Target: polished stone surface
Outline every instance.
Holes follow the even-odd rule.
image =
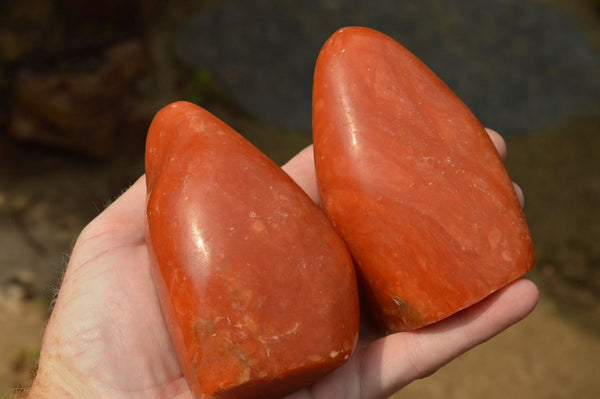
[[[313,105],[313,126],[316,169],[322,205],[349,247],[377,318],[388,332],[416,329],[446,317],[480,300],[528,271],[533,266],[533,250],[530,236],[522,211],[502,162],[484,128],[468,109],[437,76],[406,49],[389,37],[369,29],[352,27],[339,30],[325,44],[316,65]]]
[[[164,312],[184,373],[197,397],[242,398],[274,397],[308,384],[344,363],[353,354],[358,334],[358,301],[354,269],[347,249],[324,214],[284,172],[263,154],[224,123],[203,109],[190,103],[178,102],[163,108],[154,118],[147,137],[146,164],[148,188],[147,219],[147,239],[154,261],[154,278]]]

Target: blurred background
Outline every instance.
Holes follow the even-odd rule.
[[[199,104],[223,119],[280,164],[309,143],[312,70],[320,47],[331,33],[346,24],[372,27],[397,39],[439,74],[485,124],[505,135],[508,145],[507,169],[526,192],[526,214],[536,246],[537,266],[530,276],[542,289],[540,305],[529,318],[427,378],[412,384],[393,398],[600,398],[600,43],[600,0],[428,0],[416,1],[318,0],[307,3],[289,0],[184,0],[165,2],[154,0],[83,2],[72,0],[4,0],[0,7],[0,395],[29,384],[34,374],[44,326],[74,240],[83,227],[142,173],[145,133],[154,114],[171,101],[183,99]]]

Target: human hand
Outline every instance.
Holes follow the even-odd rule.
[[[49,398],[192,398],[191,393],[182,374],[161,311],[150,273],[150,263],[144,238],[145,180],[143,176],[129,189],[85,228],[76,242],[43,341],[38,371],[29,398]],[[360,346],[348,363],[311,386],[288,396],[288,399],[321,398],[384,398],[416,379],[429,375],[452,359],[493,336],[524,317],[534,308],[538,297],[537,287],[527,280],[519,280],[492,295],[481,302],[446,319],[414,332],[398,333],[380,337],[367,325],[361,327]],[[314,199],[318,200],[311,147],[307,147],[282,168]],[[496,133],[488,131],[501,156],[506,154],[505,142]],[[518,197],[523,201],[522,193],[517,189]]]

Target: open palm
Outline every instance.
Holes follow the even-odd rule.
[[[150,273],[150,264],[144,238],[145,180],[143,176],[118,199],[84,229],[76,243],[51,317],[44,336],[38,373],[29,398],[77,397],[110,398],[193,398],[178,363],[160,308]],[[349,362],[314,385],[290,395],[289,399],[318,398],[384,398],[414,380],[428,375],[455,357],[491,337],[527,315],[535,306],[538,296],[537,288],[528,280],[519,280],[477,304],[443,321],[414,332],[393,334],[379,339],[361,331],[361,346]],[[284,168],[316,202],[317,196],[311,146],[292,159]],[[504,141],[491,130],[490,135],[501,154],[505,153]]]

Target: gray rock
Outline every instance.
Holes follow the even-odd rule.
[[[599,57],[569,15],[548,5],[533,1],[507,0],[437,1],[433,0],[413,1],[322,0],[310,2],[287,0],[253,0],[249,1],[229,1],[214,9],[193,15],[176,37],[175,50],[180,60],[190,68],[207,68],[231,98],[250,113],[263,120],[290,129],[310,130],[312,72],[317,55],[324,41],[338,28],[348,25],[368,26],[392,36],[425,62],[463,99],[484,124],[507,134],[529,132],[545,128],[571,118],[600,112],[600,90]]]

